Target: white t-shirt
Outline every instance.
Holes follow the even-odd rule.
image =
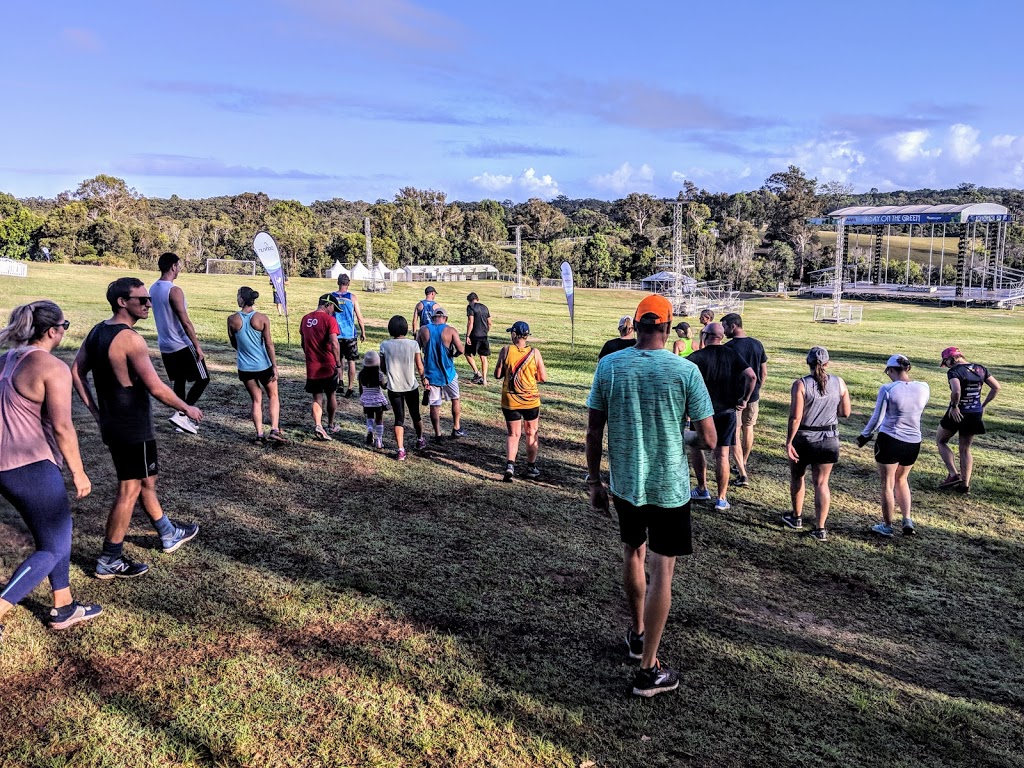
[[[862,432],[863,436],[870,436],[876,427],[881,432],[901,441],[911,443],[920,443],[922,439],[920,426],[921,416],[930,396],[930,389],[928,383],[917,381],[903,381],[897,380],[884,385],[879,390],[875,408],[869,421]]]
[[[400,338],[383,341],[380,346],[380,352],[386,362],[387,389],[391,392],[408,392],[418,388],[418,382],[416,376],[415,357],[420,351],[419,345],[415,340],[408,338]]]

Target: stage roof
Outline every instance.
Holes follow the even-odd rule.
[[[954,223],[1011,221],[1007,207],[992,203],[975,203],[963,205],[919,205],[897,206],[858,206],[842,208],[828,214],[829,218],[836,220],[842,219],[846,225],[921,224],[938,223]]]

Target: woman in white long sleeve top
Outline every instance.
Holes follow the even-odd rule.
[[[875,446],[875,455],[881,483],[881,504],[883,521],[872,528],[874,532],[887,537],[893,537],[892,516],[897,503],[902,513],[902,529],[904,535],[914,535],[915,529],[911,517],[911,493],[908,481],[909,474],[918,457],[922,440],[920,424],[923,411],[930,397],[929,384],[910,380],[911,363],[904,355],[892,355],[887,361],[885,371],[891,382],[880,387],[872,416],[857,440],[861,447],[869,441],[876,427],[879,433]]]

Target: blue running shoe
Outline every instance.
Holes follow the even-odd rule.
[[[192,539],[198,534],[199,528],[198,524],[188,524],[183,526],[175,523],[173,533],[167,536],[161,538],[163,551],[166,555],[174,552],[184,544]]]
[[[730,503],[725,499],[717,499],[715,503],[715,509],[723,511],[731,508]]]
[[[894,534],[893,527],[882,522],[881,523],[874,525],[871,530],[875,533],[885,537],[892,538]]]
[[[49,627],[55,630],[64,630],[80,622],[89,620],[98,616],[102,613],[102,608],[98,605],[73,602],[69,605],[59,608],[53,608],[50,612]]]
[[[103,580],[118,578],[128,579],[140,576],[148,572],[149,568],[147,564],[137,562],[125,555],[112,560],[101,557],[97,562],[95,570],[96,578]]]
[[[691,499],[697,501],[710,501],[712,497],[708,489],[706,487],[703,491],[696,489],[691,489]]]

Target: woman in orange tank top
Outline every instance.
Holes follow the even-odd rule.
[[[498,356],[494,377],[503,379],[502,392],[502,410],[505,417],[507,429],[507,464],[503,478],[504,482],[512,482],[520,439],[525,425],[528,465],[523,475],[530,479],[536,479],[541,475],[536,463],[539,446],[538,434],[540,401],[539,384],[547,380],[545,365],[538,349],[526,345],[530,330],[528,324],[523,321],[517,321],[507,330],[511,335],[512,344],[503,346]]]

